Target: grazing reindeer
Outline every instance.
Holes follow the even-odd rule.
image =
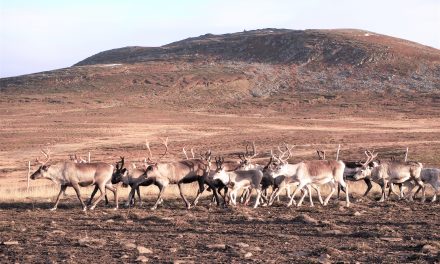
[[[168,147],[165,141],[164,144],[166,149],[164,154],[160,157],[158,161],[154,162],[153,163],[151,153],[149,159],[150,164],[146,169],[143,175],[144,181],[150,181],[159,187],[160,191],[157,199],[155,205],[151,208],[152,210],[156,209],[159,202],[166,187],[170,184],[178,184],[180,194],[185,203],[187,209],[190,209],[191,205],[182,192],[182,184],[191,183],[197,181],[199,185],[199,190],[193,204],[196,205],[201,194],[205,189],[204,184],[206,183],[213,191],[216,198],[217,204],[219,204],[219,199],[215,188],[212,183],[206,180],[210,170],[210,158],[211,154],[209,150],[205,155],[206,159],[191,159],[165,163],[159,163],[161,158],[167,154]],[[140,183],[133,185],[135,189]],[[133,188],[130,194],[130,198],[133,194]],[[147,147],[149,150],[149,146],[147,143]]]
[[[257,196],[255,201],[254,208],[258,207],[261,195],[261,187],[260,185],[263,175],[262,171],[258,170],[238,171],[233,171],[227,172],[223,166],[224,158],[216,158],[216,164],[217,168],[214,176],[213,177],[214,181],[218,179],[222,181],[224,185],[228,186],[230,188],[230,192],[228,194],[230,200],[233,205],[236,205],[237,194],[240,189],[245,188],[250,188],[250,193],[255,188],[257,192]],[[245,203],[246,205],[250,199],[250,194]]]
[[[81,204],[84,212],[87,208],[85,204],[82,200],[79,187],[83,187],[93,185],[98,186],[101,194],[89,209],[93,210],[96,206],[103,198],[106,189],[110,190],[114,193],[115,201],[115,209],[118,209],[118,198],[117,189],[112,186],[111,181],[113,170],[113,165],[101,162],[93,163],[84,163],[60,162],[48,165],[50,158],[50,150],[44,151],[43,149],[42,152],[46,157],[46,162],[41,162],[41,166],[29,177],[33,180],[45,178],[61,185],[60,191],[58,195],[54,207],[50,210],[56,210],[60,199],[61,194],[65,191],[68,186],[73,187]]]
[[[410,162],[383,162],[379,165],[372,168],[367,165],[373,159],[372,155],[363,165],[362,167],[353,177],[354,180],[358,180],[370,177],[372,180],[380,185],[382,189],[382,193],[381,197],[380,202],[384,202],[387,197],[385,189],[389,185],[392,189],[392,184],[398,184],[403,183],[409,180],[413,180],[420,187],[424,188],[424,185],[422,181],[420,175],[423,167],[422,163],[409,161]],[[409,192],[408,196],[411,201],[413,200],[413,196],[411,192]]]
[[[287,206],[291,206],[294,202],[294,198],[297,192],[307,186],[312,207],[313,205],[310,188],[310,186],[318,185],[317,186],[329,183],[331,184],[331,191],[323,203],[324,206],[327,205],[330,198],[335,190],[334,184],[336,182],[346,189],[346,206],[349,207],[350,203],[348,193],[348,187],[344,180],[343,175],[345,165],[342,161],[330,160],[317,160],[305,161],[295,164],[289,164],[281,159],[276,164],[270,164],[274,160],[272,159],[266,167],[269,174],[274,178],[284,175],[286,183],[298,183],[298,187],[294,192]],[[300,206],[306,194],[306,191],[298,202],[298,206]]]
[[[432,199],[431,198],[431,202],[435,202],[437,199],[437,195],[440,194],[440,169],[436,168],[422,168],[420,177],[424,184],[430,184],[434,189],[434,195]],[[425,189],[423,188],[422,197],[423,202],[425,199]],[[419,185],[419,187],[414,194],[414,196],[422,189]],[[413,184],[410,189],[410,192],[414,186]]]

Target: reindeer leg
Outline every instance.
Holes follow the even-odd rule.
[[[54,205],[50,210],[51,211],[55,211],[57,208],[60,198],[61,194],[64,193],[67,187],[67,185],[61,185],[60,191],[57,197]]]
[[[331,187],[331,191],[327,197],[326,198],[323,205],[326,206],[328,203],[331,197],[335,191],[335,184],[334,182],[330,182]],[[345,184],[346,183],[342,181],[340,182],[342,187],[345,187],[347,186],[344,186]],[[348,200],[348,190],[346,190],[346,195]],[[344,185],[343,184],[341,183],[344,183]]]
[[[310,185],[308,185],[309,198],[310,206],[310,207],[314,207],[313,199],[312,198],[312,193]],[[317,192],[319,192],[319,188],[313,187]]]
[[[364,181],[367,185],[367,189],[363,195],[363,197],[367,196],[367,195],[370,191],[371,190],[373,185],[372,186],[371,179],[367,178],[365,178]]]
[[[306,184],[301,182],[300,183],[292,195],[292,196],[288,204],[287,203],[287,207],[289,207],[294,203],[296,204],[294,200],[294,198],[298,191],[300,191]]]
[[[420,188],[421,186],[422,190],[422,194],[423,194],[421,202],[424,203],[426,198],[425,193],[425,186],[421,179],[419,177],[416,181]],[[409,192],[410,193],[413,191]]]
[[[161,198],[164,191],[167,185],[163,184],[159,182],[156,182],[155,185],[159,188],[159,192],[158,197],[154,205],[149,209],[152,210],[156,210],[158,205],[161,203],[162,198]]]
[[[384,202],[386,198],[386,189],[387,183],[386,181],[382,181],[380,184],[382,190],[381,195],[381,200],[380,198],[379,202]]]
[[[271,197],[270,195],[269,200],[268,206],[270,206],[274,203],[275,199],[276,198],[277,198],[279,193],[281,190],[282,189],[278,187],[276,188],[272,191]]]
[[[257,208],[259,204],[260,199],[262,192],[260,188],[256,188],[257,194],[257,195],[254,206],[253,207],[253,208]]]
[[[136,191],[138,197],[139,203],[139,207],[142,207],[143,202],[142,202],[140,190],[140,186],[141,185],[137,186]]]
[[[181,179],[178,183],[178,186],[181,198],[184,200],[185,205],[187,209],[190,209],[191,205],[189,201],[188,201],[183,193],[182,188],[182,184],[186,183],[190,183],[195,181],[197,179],[192,177],[190,178],[185,178]]]
[[[104,198],[105,194],[105,184],[100,184],[98,185],[100,192],[101,190],[101,193],[98,198],[92,205],[91,207],[90,205],[90,210],[91,210],[95,209],[96,205]],[[77,194],[79,195],[79,186],[78,189]],[[78,197],[81,201],[82,202],[81,198],[78,196]]]
[[[118,196],[117,187],[115,187],[110,183],[104,186],[106,187],[104,188],[108,189],[113,192],[115,204],[115,206],[114,210],[117,210],[118,208]]]
[[[438,193],[439,195],[440,188],[440,184],[436,183],[437,184],[432,184],[432,186],[434,189],[434,195],[432,199],[431,198],[431,202],[435,202],[437,198]]]
[[[90,198],[88,202],[87,201],[87,206],[90,206],[92,202],[93,198],[96,194],[96,193],[99,189],[95,184],[95,186],[94,190],[93,190]]]
[[[81,204],[84,212],[85,210],[86,212],[87,208],[85,204],[81,198],[80,189],[79,185],[76,183],[74,184],[72,184],[72,186],[74,189]],[[103,198],[104,192],[103,188],[100,187],[99,190],[100,188],[101,193],[97,200],[94,204],[96,205],[97,203],[98,202]],[[93,205],[92,206],[93,208]]]
[[[131,189],[129,194],[128,197],[128,198],[124,206],[127,207],[129,207],[131,204],[131,202],[135,194],[135,191],[138,186],[137,184],[133,184],[129,186],[131,187]]]
[[[200,196],[203,192],[205,190],[204,183],[205,185],[203,177],[202,177],[198,179],[198,183],[199,187],[196,197],[193,202],[193,206],[196,206],[198,202]],[[213,193],[215,190],[214,188]]]
[[[307,187],[302,189],[303,193],[299,201],[298,202],[297,207],[300,207],[301,206],[304,199],[307,194],[309,194],[310,197],[311,195],[310,186],[308,185],[304,187]]]

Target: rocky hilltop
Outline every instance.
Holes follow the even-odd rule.
[[[371,106],[372,100],[396,111],[411,111],[421,102],[431,105],[440,105],[440,51],[414,42],[357,29],[315,30],[264,29],[219,35],[208,34],[175,42],[159,47],[128,47],[104,51],[83,60],[69,68],[10,78],[0,79],[0,92],[17,93],[33,90],[41,93],[84,92],[107,94],[114,91],[125,94],[124,98],[133,102],[147,101],[148,105],[167,106],[177,108],[212,108],[225,110],[247,108],[267,109],[279,111],[290,111],[306,105],[320,107],[332,105],[336,107],[363,109]]]

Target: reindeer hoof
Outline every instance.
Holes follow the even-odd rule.
[[[57,207],[52,207],[54,208],[49,209],[49,211],[56,211],[57,209]]]

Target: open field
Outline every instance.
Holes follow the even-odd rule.
[[[384,111],[377,115],[360,115],[348,114],[328,117],[323,109],[312,107],[301,109],[301,114],[260,110],[244,113],[237,111],[224,112],[159,110],[147,106],[128,104],[122,101],[111,102],[104,99],[85,104],[78,95],[65,95],[62,106],[42,100],[3,100],[0,107],[0,242],[19,242],[12,245],[0,245],[0,258],[8,262],[66,262],[70,263],[95,261],[132,263],[140,255],[136,247],[141,246],[151,249],[153,253],[143,253],[152,262],[264,262],[321,261],[368,262],[440,262],[439,202],[432,204],[416,202],[394,201],[384,204],[376,203],[377,193],[361,201],[354,201],[351,208],[345,208],[335,198],[327,208],[321,206],[296,208],[286,208],[280,204],[272,208],[223,208],[209,207],[207,195],[202,199],[201,205],[187,211],[174,188],[170,188],[163,205],[153,212],[149,210],[157,187],[142,188],[148,203],[143,208],[112,210],[100,203],[95,211],[82,213],[78,202],[71,189],[61,203],[57,212],[48,212],[57,190],[49,181],[31,181],[31,191],[26,193],[27,162],[39,156],[39,149],[44,146],[50,147],[55,161],[68,159],[68,154],[77,153],[84,156],[90,151],[92,159],[114,163],[123,155],[128,161],[138,163],[146,154],[144,144],[146,136],[152,143],[153,154],[163,152],[158,138],[169,136],[169,160],[183,159],[182,147],[195,147],[197,152],[211,149],[214,155],[225,155],[233,159],[232,153],[243,151],[247,141],[256,141],[259,162],[266,163],[268,151],[283,142],[296,145],[291,162],[316,158],[315,149],[326,149],[328,158],[334,157],[337,145],[342,144],[340,158],[353,160],[364,159],[363,149],[368,148],[381,152],[379,159],[389,159],[395,152],[403,156],[404,148],[409,147],[409,159],[421,161],[425,166],[440,166],[440,119],[438,115],[396,114]],[[365,189],[363,183],[349,183],[357,199]],[[122,189],[121,201],[125,202],[128,189]],[[83,199],[90,194],[91,189],[83,189]],[[195,189],[188,187],[186,193],[195,195]]]

